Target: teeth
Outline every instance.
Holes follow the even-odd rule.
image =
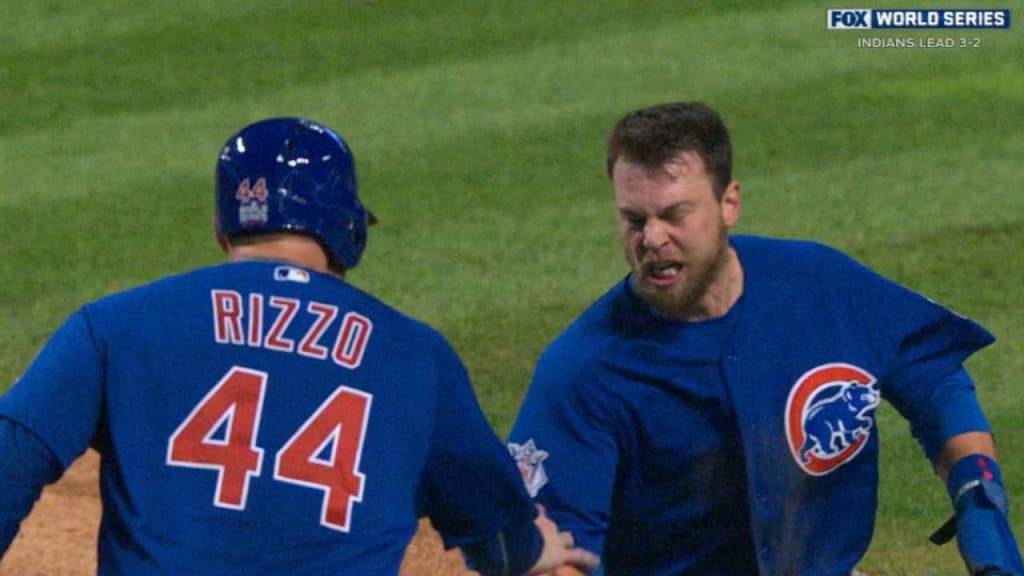
[[[658,277],[670,277],[676,275],[681,267],[677,264],[670,263],[666,264],[660,264],[652,265],[649,267],[650,275]]]

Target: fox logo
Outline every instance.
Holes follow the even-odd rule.
[[[852,460],[866,444],[874,427],[873,413],[881,401],[875,378],[863,369],[849,364],[833,363],[816,367],[802,375],[790,392],[785,413],[787,438],[792,455],[799,466],[809,474],[816,476],[823,475]]]

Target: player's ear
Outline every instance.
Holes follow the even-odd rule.
[[[732,227],[738,220],[740,213],[741,204],[740,195],[740,185],[738,181],[733,180],[728,183],[723,191],[720,202],[723,222],[726,227]]]
[[[214,235],[219,247],[224,253],[228,253],[229,245],[227,239],[221,232],[218,219],[215,213],[212,219],[212,227]]]

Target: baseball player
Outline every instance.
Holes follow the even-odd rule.
[[[578,317],[542,354],[508,442],[529,490],[562,528],[573,532],[576,544],[601,554],[603,566],[590,574],[831,576],[850,575],[869,546],[876,511],[879,445],[874,412],[883,397],[902,414],[950,493],[956,518],[935,540],[955,538],[970,574],[1022,574],[1021,558],[1007,521],[1007,499],[988,426],[962,362],[994,339],[978,324],[884,278],[837,251],[813,242],[726,235],[740,213],[740,187],[731,175],[731,147],[727,130],[715,111],[698,103],[675,103],[638,110],[619,121],[608,140],[607,171],[613,185],[618,228],[630,273]]]
[[[460,359],[438,331],[400,313],[342,280],[360,259],[373,217],[358,200],[353,158],[346,144],[329,128],[303,119],[275,118],[249,125],[227,140],[216,163],[216,237],[231,262],[166,278],[86,304],[69,316],[10,390],[0,397],[0,555],[7,547],[45,484],[54,481],[90,445],[101,454],[100,484],[104,510],[97,543],[100,575],[395,575],[420,517],[428,516],[448,547],[460,546],[470,565],[484,574],[531,573],[569,562],[585,567],[597,561],[582,549],[569,549],[553,523],[538,512],[522,485],[514,463],[480,411]]]

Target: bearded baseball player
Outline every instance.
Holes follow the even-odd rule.
[[[480,412],[462,363],[440,333],[382,303],[342,279],[359,262],[373,217],[359,201],[352,153],[337,133],[304,119],[272,118],[248,126],[226,140],[216,164],[216,236],[230,262],[169,277],[88,303],[69,316],[0,402],[0,555],[6,550],[44,485],[55,480],[90,445],[101,454],[100,482],[103,510],[98,542],[99,575],[395,575],[420,517],[428,516],[448,546],[460,546],[470,565],[484,574],[538,573],[568,562],[587,568],[597,560],[583,550],[568,548],[556,526],[531,503],[511,458]]]
[[[951,496],[954,519],[933,537],[937,542],[955,537],[969,574],[1022,574],[1024,567],[1007,519],[1007,501],[990,431],[962,362],[994,339],[983,327],[879,275],[832,248],[814,242],[727,235],[740,213],[740,186],[731,176],[731,141],[719,114],[701,103],[671,103],[631,112],[616,125],[607,142],[607,171],[613,187],[618,229],[630,273],[578,317],[542,354],[508,441],[530,492],[577,544],[602,555],[602,566],[590,574],[665,576],[696,575],[841,576],[852,575],[870,543],[877,502],[879,444],[874,411],[884,398],[903,415]]]

